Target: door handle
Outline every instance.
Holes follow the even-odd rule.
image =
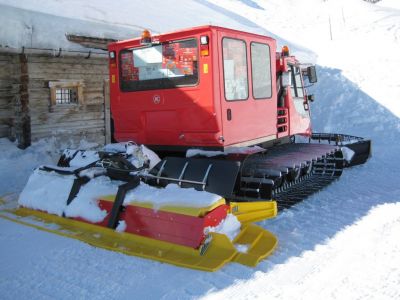
[[[227,109],[227,119],[229,122],[232,118],[232,114],[231,109]]]

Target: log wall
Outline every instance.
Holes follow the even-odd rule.
[[[55,137],[68,140],[77,143],[83,138],[91,142],[95,142],[99,144],[104,144],[105,140],[104,87],[104,80],[108,78],[108,62],[106,58],[60,57],[38,55],[28,55],[29,93],[29,106],[32,141],[45,137]],[[52,104],[49,82],[58,82],[78,81],[83,83],[83,96],[79,104]]]
[[[20,84],[19,86],[20,76],[20,69],[19,56],[15,54],[6,54],[0,53],[0,138],[7,137],[12,139],[16,139],[15,127],[16,119],[15,114],[16,104],[19,100]]]

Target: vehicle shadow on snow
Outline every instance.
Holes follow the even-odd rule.
[[[260,222],[261,225],[278,236],[279,245],[274,254],[262,262],[254,269],[235,264],[230,264],[214,274],[202,274],[202,283],[214,283],[213,287],[205,290],[198,286],[197,292],[191,289],[191,296],[199,296],[222,289],[234,284],[236,280],[251,280],[257,271],[270,272],[276,265],[284,263],[292,257],[301,256],[304,251],[313,251],[317,245],[324,244],[338,233],[367,215],[373,207],[386,203],[392,203],[400,201],[400,190],[398,186],[397,171],[400,166],[398,158],[400,147],[392,142],[400,138],[400,120],[388,110],[368,95],[361,91],[357,86],[342,75],[340,70],[320,67],[319,72],[319,82],[314,91],[316,100],[312,106],[315,131],[345,133],[373,139],[373,156],[366,164],[347,169],[339,180],[290,209],[280,212],[277,218]]]
[[[345,133],[372,139],[375,144],[383,144],[392,141],[400,136],[400,120],[390,111],[360,89],[356,84],[352,82],[343,75],[341,70],[323,67],[318,66],[317,69],[319,78],[317,84],[308,89],[310,93],[314,93],[316,101],[311,104],[313,127],[314,132],[326,132]]]
[[[362,91],[353,83],[343,76],[340,70],[320,67],[318,88],[313,91],[316,97],[316,103],[312,104],[314,131],[319,132],[334,132],[362,136],[373,140],[373,151],[371,159],[364,165],[358,166],[345,170],[341,178],[318,193],[313,195],[290,209],[280,212],[277,218],[261,222],[262,226],[276,234],[279,240],[279,246],[273,255],[264,261],[254,270],[249,273],[242,269],[238,278],[246,280],[246,276],[252,277],[255,271],[269,272],[275,265],[283,263],[292,257],[301,256],[303,252],[315,249],[316,245],[324,244],[338,233],[368,214],[373,207],[388,203],[394,203],[400,201],[400,189],[398,185],[398,169],[400,165],[398,157],[400,146],[392,142],[400,139],[400,120],[388,110]]]

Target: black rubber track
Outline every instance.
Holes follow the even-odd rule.
[[[301,201],[310,195],[318,191],[342,175],[343,165],[343,158],[339,147],[334,145],[322,144],[308,144],[310,143],[298,144],[294,143],[277,146],[268,150],[264,153],[259,153],[249,156],[243,161],[240,177],[240,182],[233,199],[237,201],[259,201],[270,198],[278,201],[278,209],[282,209],[287,208]]]

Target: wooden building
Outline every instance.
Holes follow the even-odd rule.
[[[25,148],[33,141],[46,137],[55,137],[63,139],[70,139],[73,143],[83,139],[100,144],[106,143],[106,124],[107,120],[106,97],[108,73],[108,65],[107,52],[93,54],[92,51],[68,52],[38,49],[23,49],[19,54],[5,51],[0,52],[0,137],[7,137],[13,140],[17,140],[20,147]]]
[[[0,30],[0,137],[15,140],[20,148],[25,148],[41,138],[56,138],[63,145],[77,146],[82,139],[101,145],[110,141],[109,118],[109,103],[107,99],[108,61],[107,44],[112,41],[140,35],[142,29],[122,27],[110,24],[73,19],[0,4],[0,26],[7,30]]]

